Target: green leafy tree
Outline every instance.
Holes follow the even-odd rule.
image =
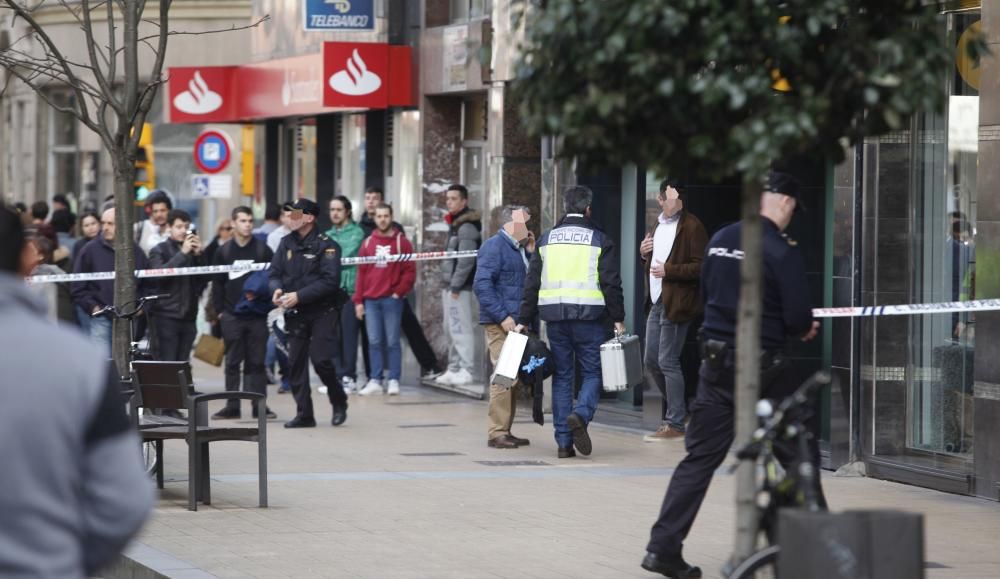
[[[525,5],[525,34],[515,87],[525,124],[536,134],[560,136],[566,154],[580,159],[617,164],[636,163],[664,172],[693,172],[704,177],[742,177],[743,247],[749,257],[742,262],[740,311],[737,340],[737,441],[746,441],[755,427],[754,405],[759,391],[759,339],[761,279],[759,203],[760,179],[774,161],[812,153],[840,161],[847,146],[867,136],[902,128],[907,117],[918,110],[941,109],[945,96],[939,80],[951,62],[952,50],[937,33],[937,6],[923,0],[551,0]],[[755,521],[753,469],[745,463],[738,474],[736,559],[753,551]]]

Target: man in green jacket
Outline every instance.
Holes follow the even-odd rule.
[[[341,379],[346,394],[356,389],[356,375],[359,323],[354,311],[354,305],[349,298],[354,295],[357,272],[357,265],[344,265],[341,270],[340,285],[349,297],[343,306],[340,318],[340,337],[339,350],[335,355],[336,370]],[[329,211],[332,227],[325,233],[329,238],[337,242],[341,248],[341,258],[349,258],[358,256],[358,251],[365,236],[363,228],[352,219],[352,205],[349,199],[344,196],[337,196],[330,200]]]

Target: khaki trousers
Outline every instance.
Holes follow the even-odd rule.
[[[510,389],[490,383],[490,394],[488,410],[488,439],[492,440],[500,436],[509,435],[515,414],[516,406],[516,389],[519,384],[515,383]],[[499,324],[486,324],[484,326],[491,363],[496,364],[507,334]]]

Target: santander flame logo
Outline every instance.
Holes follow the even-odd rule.
[[[188,90],[175,96],[173,103],[176,109],[182,112],[193,115],[199,115],[211,113],[222,107],[223,99],[221,95],[211,90],[202,77],[200,71],[196,71],[188,84]]]
[[[351,96],[361,96],[370,94],[378,90],[382,83],[381,78],[369,70],[356,49],[354,49],[352,55],[346,62],[346,70],[342,70],[332,75],[329,80],[329,85],[334,91]]]

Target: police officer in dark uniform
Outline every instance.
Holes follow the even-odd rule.
[[[742,223],[734,223],[721,229],[710,241],[703,264],[701,285],[705,310],[702,332],[702,363],[699,373],[699,384],[685,443],[688,453],[674,472],[657,520],[652,529],[642,568],[678,579],[701,577],[701,570],[686,563],[682,556],[682,545],[695,519],[715,471],[721,465],[734,439],[734,389],[735,337],[740,287],[740,266],[744,255],[741,249]],[[801,209],[799,182],[790,175],[772,171],[767,178],[761,198],[764,291],[761,336],[762,354],[761,363],[763,396],[769,398],[782,398],[795,391],[796,385],[784,376],[785,361],[781,353],[788,338],[813,339],[820,323],[813,321],[803,258],[795,243],[782,233],[789,224],[796,209]],[[814,444],[814,463],[819,466],[818,446]]]
[[[340,288],[341,250],[338,244],[317,230],[315,221],[320,207],[309,199],[299,199],[292,207],[289,228],[293,231],[282,239],[271,263],[269,280],[273,304],[285,308],[285,326],[289,344],[290,383],[297,407],[297,415],[283,426],[287,428],[316,427],[313,409],[307,363],[307,357],[311,360],[316,372],[327,389],[333,412],[332,424],[339,427],[347,418],[347,397],[339,383],[333,361],[339,333],[339,311],[345,299]]]

